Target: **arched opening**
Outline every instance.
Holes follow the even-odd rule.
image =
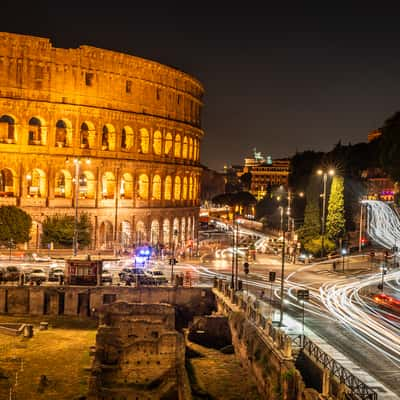
[[[114,151],[115,149],[115,130],[112,124],[107,124],[103,126],[102,133],[101,149],[105,151]]]
[[[111,249],[113,246],[113,228],[112,224],[108,221],[104,221],[100,224],[99,233],[99,244],[101,249]]]
[[[146,242],[146,230],[145,225],[142,221],[138,221],[136,225],[136,246],[139,246]]]
[[[166,137],[165,135],[164,148],[164,154],[166,155],[170,155],[172,147],[172,136],[170,132],[167,132]]]
[[[174,200],[180,200],[181,198],[181,179],[179,176],[175,176],[174,185]]]
[[[197,154],[198,150],[198,142],[195,138],[193,141],[194,142],[193,147],[193,160],[196,161],[198,160]]]
[[[15,195],[15,183],[14,174],[12,170],[5,168],[0,171],[0,196],[3,197],[14,197]]]
[[[178,218],[174,218],[173,223],[172,241],[174,252],[178,244],[179,238],[180,227],[179,226],[179,220]]]
[[[84,199],[94,199],[95,197],[95,191],[96,191],[94,175],[91,171],[85,171],[80,175],[79,180],[79,198]]]
[[[42,141],[42,124],[41,120],[35,117],[34,117],[29,120],[28,139],[28,144],[31,145],[39,145],[43,144]]]
[[[160,200],[161,198],[161,177],[158,175],[154,175],[152,185],[152,199],[156,200]]]
[[[28,197],[46,197],[46,175],[43,170],[38,169],[34,169],[29,173],[28,173],[26,177],[27,183],[27,189]]]
[[[128,151],[133,147],[134,141],[134,136],[132,128],[128,126],[126,126],[122,129],[121,138],[121,149],[127,151]]]
[[[127,221],[122,221],[120,225],[120,243],[123,248],[127,248],[131,247],[132,243],[132,233],[131,224]]]
[[[102,198],[105,199],[113,199],[115,194],[115,188],[116,184],[114,174],[111,172],[105,172],[102,177],[102,186],[101,191],[102,189]]]
[[[56,173],[55,178],[54,195],[55,197],[60,198],[71,198],[72,196],[72,178],[70,172],[66,170],[62,170],[57,172]]]
[[[55,145],[58,147],[67,147],[71,145],[72,141],[72,131],[71,124],[69,121],[62,119],[64,120],[58,120],[56,124]]]
[[[153,151],[155,155],[161,155],[162,151],[162,135],[160,131],[156,130],[154,133],[153,138]]]
[[[183,179],[182,196],[182,200],[187,200],[188,185],[188,181],[186,175]]]
[[[181,241],[183,245],[186,243],[186,220],[183,216],[181,219]]]
[[[171,200],[172,190],[172,181],[171,176],[167,176],[165,179],[164,195],[164,199],[167,200]]]
[[[123,199],[132,199],[133,197],[133,178],[131,174],[129,173],[124,173],[122,176],[120,184],[120,198]]]
[[[88,149],[92,147],[93,143],[93,139],[95,135],[94,125],[92,123],[88,122],[84,122],[81,124],[80,137],[80,147],[83,149]]]
[[[143,200],[147,200],[149,195],[149,180],[147,175],[146,174],[142,174],[139,176],[138,183],[138,195],[139,199]]]
[[[187,234],[188,240],[191,239],[193,239],[192,226],[191,221],[191,217],[188,217],[187,220]]]
[[[13,144],[16,143],[15,126],[15,122],[14,118],[8,115],[3,115],[0,119],[0,142],[3,143]]]
[[[193,158],[193,140],[190,136],[189,139],[189,152],[188,157],[191,161]]]
[[[195,177],[193,181],[193,200],[197,200],[198,195],[197,191],[198,193],[198,187],[197,178]]]
[[[160,231],[159,223],[157,220],[153,220],[151,224],[151,232],[150,230],[151,238],[150,236],[151,244],[152,246],[157,245],[155,244],[159,243],[159,229]]]
[[[178,133],[175,137],[174,150],[174,157],[181,157],[181,137]]]
[[[182,158],[187,159],[188,157],[188,139],[186,135],[183,140],[182,154]]]
[[[164,245],[169,246],[170,244],[170,222],[168,219],[164,219],[163,224],[163,241]]]
[[[140,145],[139,152],[143,154],[145,154],[149,153],[149,134],[147,130],[148,129],[142,128],[140,130]]]
[[[189,200],[192,200],[193,198],[193,178],[194,177],[190,176],[189,181],[189,187],[188,196]]]

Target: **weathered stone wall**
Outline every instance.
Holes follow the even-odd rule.
[[[28,286],[22,287],[0,286],[0,314],[45,314],[54,315],[61,314],[74,316],[78,315],[85,316],[97,316],[99,311],[105,304],[117,301],[125,301],[131,303],[165,303],[174,305],[178,310],[186,310],[189,319],[194,315],[210,314],[215,307],[215,298],[210,288],[189,288],[179,287],[175,288],[149,287],[138,288],[105,286],[96,287],[76,286],[70,286],[48,287],[44,286],[34,287]]]
[[[187,399],[191,398],[189,383],[185,370],[185,346],[183,335],[175,330],[175,313],[172,305],[162,304],[149,304],[117,302],[107,306],[103,306],[100,311],[100,325],[96,340],[96,350],[90,385],[89,399],[107,399],[123,398],[127,400],[140,398],[163,399],[161,398]]]

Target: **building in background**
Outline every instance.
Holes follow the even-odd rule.
[[[0,149],[2,156],[0,163],[0,205],[16,205],[28,212],[34,220],[31,247],[40,247],[41,224],[46,217],[57,214],[74,216],[75,208],[89,214],[93,229],[92,248],[108,249],[119,245],[126,247],[143,242],[168,245],[188,242],[194,238],[198,220],[200,184],[202,169],[200,162],[200,145],[203,135],[200,118],[202,105],[203,87],[198,80],[178,70],[146,59],[89,46],[82,46],[76,49],[54,48],[49,39],[9,33],[0,33]]]

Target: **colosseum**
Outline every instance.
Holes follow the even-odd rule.
[[[47,216],[87,212],[92,222],[92,249],[111,249],[118,245],[124,248],[143,243],[184,246],[193,243],[196,234],[199,204],[200,160],[200,142],[203,136],[200,119],[204,89],[198,80],[174,68],[134,56],[88,46],[72,49],[54,48],[49,39],[10,33],[0,33],[0,150],[2,154],[0,162],[0,205],[16,205],[30,214],[33,220],[31,247],[40,247],[41,225]]]

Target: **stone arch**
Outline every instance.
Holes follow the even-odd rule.
[[[155,155],[161,155],[162,153],[162,133],[158,130],[156,130],[153,135],[153,151]]]
[[[132,199],[133,197],[133,179],[132,174],[128,173],[124,173],[122,176],[120,184],[120,198],[127,199]]]
[[[63,118],[64,119],[61,119],[56,122],[55,137],[55,145],[58,147],[70,147],[72,144],[72,126],[71,122],[67,119]]]
[[[124,126],[121,133],[121,149],[127,151],[131,150],[134,144],[134,134],[133,129],[129,126]]]
[[[99,229],[99,242],[100,248],[105,249],[111,249],[113,246],[113,227],[111,222],[106,220],[101,223]]]
[[[81,125],[80,132],[80,148],[87,149],[93,148],[94,146],[95,130],[94,124],[92,122],[88,121],[84,121]]]
[[[16,194],[16,187],[15,172],[12,170],[8,168],[4,168],[0,170],[0,196],[3,197],[14,197]]]
[[[185,244],[186,240],[186,221],[185,217],[181,217],[181,240],[182,244]]]
[[[152,187],[152,199],[157,200],[161,200],[161,178],[159,175],[155,175],[153,176]]]
[[[150,242],[152,246],[153,246],[160,242],[160,236],[159,238],[160,230],[159,221],[156,219],[155,219],[151,222],[150,237]]]
[[[113,125],[111,124],[105,124],[103,127],[102,131],[101,144],[101,149],[105,151],[114,151],[115,149],[115,129]]]
[[[7,115],[2,115],[0,118],[0,143],[3,143],[14,144],[17,142],[16,133],[16,128],[15,130],[16,124],[16,120],[13,116]]]
[[[184,136],[182,150],[182,158],[187,159],[188,157],[188,137],[186,136]]]
[[[80,174],[79,181],[79,198],[86,199],[84,198],[91,199],[95,198],[96,190],[96,183],[94,175],[91,171],[84,171]]]
[[[33,117],[29,120],[28,125],[28,144],[31,145],[42,145],[46,144],[47,140],[47,132],[45,120],[39,117]]]
[[[132,227],[130,222],[125,220],[120,223],[119,235],[120,243],[122,247],[127,248],[131,246],[132,244]]]
[[[181,157],[181,136],[178,134],[175,135],[174,146],[174,157]]]
[[[164,145],[164,154],[166,155],[170,155],[172,148],[173,145],[172,140],[172,136],[170,132],[167,132],[165,136]]]
[[[192,137],[189,137],[189,149],[188,154],[189,152],[188,157],[191,161],[192,160],[194,159],[193,154],[193,141]]]
[[[164,194],[164,200],[171,200],[172,194],[172,180],[171,176],[168,175],[165,179]]]
[[[135,229],[136,239],[136,245],[139,246],[142,244],[146,242],[146,227],[143,221],[138,221],[136,225],[136,231]]]
[[[30,171],[26,176],[27,184],[27,193],[29,197],[46,197],[46,174],[42,169],[35,168]]]
[[[188,181],[187,176],[185,176],[183,177],[182,190],[182,200],[187,200],[188,190]]]
[[[101,186],[102,194],[102,198],[105,199],[113,199],[115,195],[116,184],[115,177],[113,173],[109,171],[107,171],[102,175],[102,179],[101,183],[102,187]]]
[[[148,130],[145,128],[141,128],[139,132],[140,132],[140,140],[139,153],[145,154],[149,153],[149,147],[150,139]]]
[[[163,236],[162,240],[165,246],[170,244],[170,223],[169,219],[165,218],[163,222],[162,232]]]
[[[181,179],[179,176],[175,176],[174,183],[174,200],[180,200],[181,198]]]
[[[142,174],[139,176],[138,183],[138,195],[139,199],[143,200],[147,200],[149,195],[149,179],[147,175],[146,174]]]
[[[67,198],[72,198],[72,189],[73,191],[72,185],[72,181],[73,183],[72,177],[69,171],[64,169],[56,172],[55,176],[54,187],[54,196],[56,197]]]
[[[191,175],[189,178],[188,198],[190,200],[194,199],[193,198],[193,178]]]

